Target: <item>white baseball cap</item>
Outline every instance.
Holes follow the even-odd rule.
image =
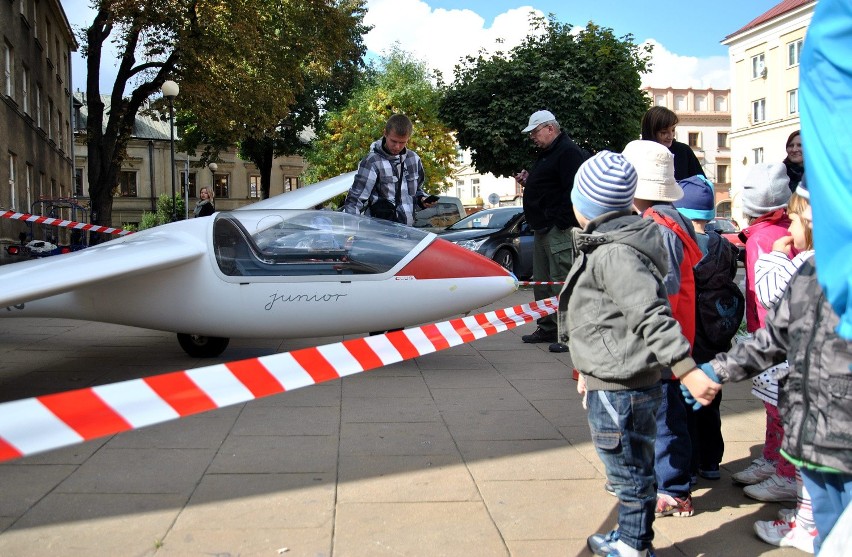
[[[545,110],[541,110],[532,114],[530,117],[528,126],[521,131],[525,134],[530,132],[543,123],[554,121],[556,120],[555,116],[549,111]]]

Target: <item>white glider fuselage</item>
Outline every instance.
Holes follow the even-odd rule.
[[[18,286],[0,297],[0,314],[6,317],[58,317],[105,322],[212,337],[294,338],[364,333],[429,322],[472,310],[505,296],[518,288],[515,277],[489,260],[428,233],[373,219],[327,211],[247,209],[168,224],[65,255],[8,265],[0,269],[2,283]]]

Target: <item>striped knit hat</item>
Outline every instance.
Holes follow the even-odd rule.
[[[604,150],[584,162],[576,173],[571,198],[574,206],[580,214],[589,219],[594,219],[606,213],[616,211],[626,211],[631,208],[637,184],[637,174],[633,166],[620,154]]]

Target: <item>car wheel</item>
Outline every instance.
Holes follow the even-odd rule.
[[[494,254],[493,260],[511,272],[514,272],[515,260],[514,253],[510,250],[505,248],[501,248]]]
[[[230,339],[221,337],[212,337],[179,333],[177,335],[179,344],[189,356],[197,358],[210,358],[219,356],[227,347]]]

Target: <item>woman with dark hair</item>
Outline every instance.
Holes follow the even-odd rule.
[[[642,118],[641,126],[642,130],[642,139],[654,141],[667,147],[674,156],[675,179],[679,181],[697,175],[706,176],[697,157],[689,146],[674,139],[676,126],[679,120],[674,112],[662,106],[656,106],[649,109]]]
[[[783,161],[786,167],[788,176],[790,181],[789,186],[791,191],[795,192],[796,188],[800,182],[804,173],[803,154],[802,147],[801,134],[800,130],[796,130],[789,135],[786,144],[787,157]]]

